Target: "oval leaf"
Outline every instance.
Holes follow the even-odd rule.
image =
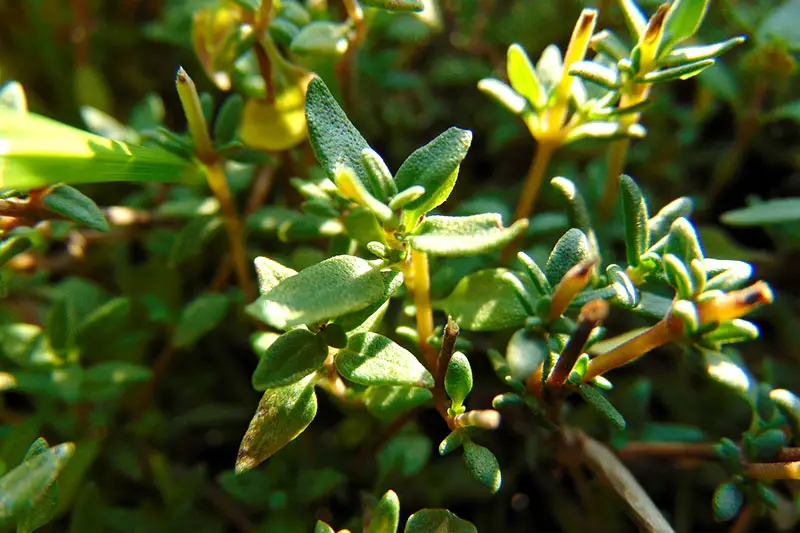
[[[383,276],[365,260],[352,256],[343,255],[330,258],[300,271],[297,275],[286,278],[278,285],[249,306],[249,311],[257,318],[278,329],[287,329],[291,327],[326,320],[362,309],[381,300],[385,294]]]
[[[399,526],[400,501],[397,495],[394,491],[390,490],[385,493],[381,499],[373,509],[371,518],[369,522],[368,533],[396,533]]]
[[[296,382],[321,368],[328,354],[328,347],[321,338],[305,329],[296,329],[283,334],[276,341],[271,344],[260,361],[252,377],[253,387],[257,390],[262,390],[284,386]]]
[[[503,228],[500,214],[481,214],[470,216],[455,217],[445,216],[434,216],[426,217],[407,238],[413,249],[429,253],[433,255],[456,257],[466,255],[487,253],[501,248],[511,241],[524,231],[527,226],[527,219],[521,219],[508,228]]]
[[[464,451],[464,462],[470,474],[477,480],[489,488],[492,493],[497,492],[501,485],[502,479],[499,465],[495,456],[490,450],[471,441],[465,441],[463,445]]]
[[[67,185],[59,185],[50,190],[43,200],[45,207],[49,210],[98,231],[108,231],[108,223],[104,215],[95,202],[74,188]]]
[[[572,267],[583,261],[590,259],[592,255],[590,245],[588,239],[584,233],[576,228],[572,228],[563,235],[556,244],[547,260],[545,267],[545,272],[547,279],[552,286],[555,286]]]
[[[504,280],[504,274],[511,271],[504,269],[486,269],[467,276],[461,279],[451,294],[443,300],[437,302],[437,306],[453,317],[453,319],[462,329],[474,331],[492,331],[522,325],[528,314],[510,284]],[[526,278],[520,274],[519,278]]]
[[[460,518],[451,512],[445,509],[423,509],[410,516],[406,524],[404,531],[406,533],[428,533],[432,532],[441,533],[478,533],[477,528],[469,522]]]
[[[394,342],[390,339],[381,335],[367,332],[351,336],[347,348],[338,352],[335,359],[336,367],[340,374],[350,381],[365,385],[391,385],[425,387],[430,388],[434,386],[434,378],[417,359],[413,354]]]
[[[395,177],[397,189],[402,191],[416,185],[424,187],[426,193],[405,206],[404,221],[409,229],[414,226],[419,216],[430,211],[445,201],[454,187],[461,162],[465,157],[472,141],[472,132],[452,127],[424,146],[418,149],[407,158],[398,170]]]
[[[733,226],[765,226],[795,221],[800,220],[800,197],[794,197],[792,198],[782,198],[770,200],[746,207],[726,212],[722,215],[721,220],[726,224]]]
[[[227,313],[229,301],[225,295],[210,293],[199,296],[184,308],[176,330],[174,342],[176,347],[184,347],[192,345],[219,324]]]
[[[427,389],[418,387],[396,386],[383,385],[377,386],[369,387],[364,395],[364,399],[367,409],[373,416],[383,419],[391,419],[408,410],[426,403],[433,398],[431,391]]]
[[[274,454],[302,433],[314,419],[317,411],[317,400],[314,388],[315,375],[310,375],[300,381],[283,387],[267,390],[264,394],[240,446],[235,468],[236,474],[241,474],[253,468]]]

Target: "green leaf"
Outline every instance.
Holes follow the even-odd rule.
[[[379,192],[373,190],[366,170],[362,162],[361,155],[363,151],[370,148],[367,142],[349,120],[323,81],[318,77],[311,80],[307,90],[305,110],[310,140],[318,160],[332,181],[335,176],[337,163],[343,163],[355,171],[357,176],[371,194],[380,196]]]
[[[376,216],[368,209],[362,206],[357,206],[345,213],[344,220],[345,227],[348,236],[360,244],[365,245],[371,242],[378,242],[382,244],[386,244],[386,237],[382,226]]]
[[[617,121],[603,120],[596,120],[584,123],[570,129],[564,138],[563,143],[566,144],[584,139],[609,140],[643,138],[646,134],[646,130],[639,124],[626,125]]]
[[[425,7],[423,0],[360,0],[360,3],[367,6],[393,11],[410,12],[421,12]]]
[[[551,294],[552,288],[544,273],[535,261],[527,254],[523,252],[519,252],[517,256],[520,262],[528,275],[529,278],[535,287],[538,294],[545,296]]]
[[[468,521],[461,519],[451,512],[444,509],[423,509],[410,516],[405,526],[404,533],[477,533],[478,531],[476,527]]]
[[[664,26],[664,37],[661,44],[661,53],[671,50],[673,46],[691,37],[696,33],[700,26],[710,3],[710,0],[673,0],[665,17]]]
[[[664,255],[663,260],[664,271],[668,282],[676,291],[677,297],[681,299],[690,299],[694,296],[695,291],[692,279],[686,266],[682,260],[676,256],[668,253]]]
[[[382,297],[373,304],[361,310],[338,317],[334,322],[347,332],[359,333],[368,331],[378,322],[385,312],[391,298],[403,285],[404,278],[402,273],[395,271],[381,272],[384,285],[384,291]]]
[[[22,85],[16,81],[8,81],[0,87],[0,107],[6,108],[17,113],[24,114],[28,112],[27,98]]]
[[[658,62],[663,66],[677,66],[695,62],[706,59],[716,58],[736,46],[743,43],[746,39],[744,36],[738,36],[725,41],[709,45],[701,45],[685,47],[672,50]]]
[[[663,69],[650,72],[644,75],[641,79],[644,83],[661,83],[669,81],[689,79],[699,74],[716,63],[714,59],[706,59],[670,68]]]
[[[324,522],[318,520],[315,526],[314,533],[335,533],[335,530],[331,526]]]
[[[790,198],[779,198],[762,202],[746,207],[726,212],[722,215],[721,220],[726,224],[733,226],[767,226],[800,220],[800,197],[794,197]]]
[[[18,466],[0,477],[0,523],[12,518],[20,518],[35,512],[36,507],[46,498],[51,486],[55,483],[57,477],[74,453],[76,446],[72,443],[64,443],[54,447],[45,449],[26,459]]]
[[[60,357],[66,358],[68,353],[74,346],[77,329],[75,311],[74,307],[68,298],[63,297],[55,299],[49,313],[46,332],[49,340],[50,346]]]
[[[479,81],[478,85],[478,89],[485,94],[489,95],[514,114],[519,115],[525,111],[529,104],[525,97],[517,92],[504,82],[493,78],[487,78]]]
[[[93,229],[104,232],[108,230],[108,224],[103,213],[93,201],[79,191],[67,185],[58,185],[49,191],[43,200],[44,206],[49,210]]]
[[[617,90],[621,85],[621,80],[618,73],[606,66],[594,61],[578,61],[570,65],[569,74],[575,76],[609,90]]]
[[[585,234],[580,230],[576,228],[571,228],[558,241],[549,256],[545,268],[545,273],[549,283],[554,286],[561,280],[568,270],[579,263],[589,259],[593,256],[589,242]]]
[[[397,474],[408,477],[418,474],[425,466],[431,456],[431,442],[426,436],[409,432],[395,436],[389,441],[377,455],[379,469],[378,478],[383,479],[389,474]]]
[[[287,329],[294,326],[319,322],[357,311],[383,300],[385,290],[383,278],[380,272],[366,261],[354,256],[341,255],[330,258],[302,270],[295,275],[282,280],[277,286],[261,297],[248,308],[253,316],[278,329]]]
[[[719,345],[726,344],[730,344],[755,340],[759,335],[759,330],[756,325],[746,320],[740,319],[735,319],[723,323],[713,330],[703,335],[702,340]]]
[[[425,194],[404,206],[403,221],[408,229],[415,227],[418,218],[443,203],[449,196],[455,184],[461,162],[465,157],[472,141],[472,132],[452,127],[424,146],[419,148],[406,159],[395,175],[395,182],[398,190],[403,191],[415,185],[419,185],[425,188]]]
[[[473,477],[487,487],[493,493],[497,492],[501,486],[502,480],[499,464],[493,453],[485,447],[476,444],[470,440],[466,440],[463,444],[464,454],[463,456],[466,468]]]
[[[363,396],[368,411],[374,416],[381,419],[392,419],[404,412],[429,402],[433,397],[430,390],[419,387],[382,385],[369,387]]]
[[[347,343],[347,335],[345,330],[338,324],[334,323],[330,323],[320,330],[318,334],[320,337],[326,344],[328,346],[339,349],[346,347]]]
[[[626,426],[625,419],[613,405],[608,400],[604,394],[594,386],[586,384],[580,384],[578,390],[585,401],[600,413],[619,430],[624,430]]]
[[[774,401],[778,409],[784,416],[792,429],[792,433],[795,438],[795,442],[800,436],[800,398],[791,391],[784,389],[773,389],[769,394],[769,398]]]
[[[703,260],[703,253],[699,238],[693,225],[686,218],[678,218],[671,226],[667,239],[666,248],[666,252],[673,254],[682,260],[685,264],[689,264],[695,259]]]
[[[394,211],[402,209],[409,204],[424,196],[426,191],[424,187],[416,185],[400,192],[393,197],[388,205]]]
[[[508,228],[503,228],[501,214],[486,214],[459,217],[441,216],[435,216],[425,217],[421,223],[406,238],[411,245],[412,249],[426,252],[432,255],[455,257],[467,255],[487,253],[501,248],[511,241],[524,231],[527,226],[527,219],[521,219]]]
[[[314,388],[316,376],[312,374],[295,383],[286,386],[265,391],[240,446],[235,468],[236,475],[252,469],[270,457],[302,433],[314,419],[317,411],[317,399]]]
[[[616,34],[608,30],[602,30],[592,36],[590,43],[591,47],[600,54],[603,54],[617,62],[624,58],[629,57],[630,53],[628,46],[624,44]]]
[[[399,526],[400,502],[397,494],[393,491],[389,490],[383,496],[373,509],[370,517],[369,524],[368,533],[396,533]]]
[[[754,438],[752,443],[754,454],[752,458],[755,460],[766,460],[775,459],[778,454],[785,445],[789,442],[786,434],[782,429],[774,428],[765,431]]]
[[[537,108],[541,108],[545,103],[546,96],[539,80],[534,66],[524,49],[518,44],[513,44],[508,48],[507,55],[507,72],[510,83],[514,90],[528,100],[533,107]]]
[[[55,516],[58,509],[59,499],[59,492],[57,484],[53,483],[33,508],[21,514],[18,519],[17,530],[18,533],[29,533],[50,522]],[[50,448],[45,439],[40,437],[29,448],[25,456],[24,461],[28,462]]]
[[[266,257],[259,257],[254,260],[259,286],[259,291],[261,295],[265,295],[274,288],[282,281],[297,274],[298,273],[294,270]]]
[[[93,365],[85,371],[82,387],[82,397],[93,401],[106,400],[124,392],[125,388],[130,384],[147,382],[153,376],[150,368],[138,364],[121,361],[106,361]]]
[[[336,57],[342,55],[347,51],[349,44],[347,37],[347,26],[329,21],[313,21],[302,28],[295,38],[291,42],[290,48],[292,52],[301,55],[315,55]]]
[[[214,126],[214,140],[217,145],[222,145],[233,141],[236,136],[241,121],[244,108],[244,99],[239,93],[234,93],[227,98],[220,108]]]
[[[649,237],[648,216],[647,206],[643,195],[635,181],[626,175],[620,175],[620,184],[623,207],[623,218],[625,229],[627,260],[630,266],[638,266],[642,255],[646,252],[650,245]]]
[[[800,122],[800,100],[795,100],[785,104],[781,105],[773,109],[765,114],[764,118],[771,121],[788,119],[796,122]]]
[[[362,161],[373,190],[381,202],[387,202],[397,194],[397,189],[392,175],[386,164],[379,154],[369,147],[361,152]]]
[[[185,224],[176,237],[171,248],[169,261],[172,266],[176,266],[188,260],[197,256],[203,251],[205,243],[223,226],[224,220],[222,216],[200,216],[192,218]]]
[[[298,381],[321,368],[328,354],[328,347],[321,338],[305,329],[295,329],[285,333],[269,346],[265,354],[260,358],[259,363],[251,378],[254,389],[261,391],[267,389],[282,387]]]
[[[762,20],[756,31],[756,39],[761,43],[768,43],[771,41],[777,41],[786,45],[790,50],[795,51],[800,50],[800,34],[796,22],[800,13],[800,5],[794,0],[787,0],[770,11],[768,15]]]
[[[757,392],[753,380],[745,368],[730,357],[723,353],[715,351],[702,349],[701,351],[703,358],[703,362],[710,377],[721,384],[729,388],[754,406]]]
[[[390,339],[379,334],[366,332],[350,336],[347,348],[338,352],[335,359],[336,368],[343,377],[355,383],[372,386],[387,385],[410,386],[430,388],[434,386],[434,378],[417,359],[413,354],[394,342]]]
[[[460,407],[472,389],[473,385],[473,379],[472,370],[468,359],[462,352],[455,352],[452,357],[447,367],[444,384],[447,395],[451,398],[453,407]]]
[[[655,243],[668,234],[672,224],[679,218],[686,218],[690,216],[694,207],[692,200],[687,197],[681,197],[671,202],[665,206],[654,216],[649,219],[648,226],[648,230],[650,234],[650,242]]]
[[[722,522],[730,521],[738,515],[743,503],[743,496],[737,485],[729,482],[718,485],[715,490],[713,496],[713,508],[715,521]]]
[[[61,182],[70,184],[122,181],[198,183],[204,181],[204,170],[195,163],[181,158],[163,149],[126,144],[88,133],[31,113],[21,115],[6,108],[0,108],[0,187],[22,190],[39,187],[44,187]]]
[[[463,432],[454,430],[443,439],[438,448],[439,454],[442,456],[449,454],[462,446],[465,441],[465,438]]]
[[[179,348],[191,346],[213,329],[222,321],[228,311],[229,299],[225,295],[213,293],[207,293],[201,295],[188,304],[183,310],[175,332],[174,341],[175,346]]]
[[[519,301],[513,288],[503,278],[504,274],[509,271],[505,269],[485,269],[462,278],[450,295],[436,304],[454,319],[462,329],[473,331],[491,331],[522,325],[529,314]]]
[[[546,341],[542,338],[541,334],[530,332],[524,329],[520,329],[513,334],[506,349],[506,359],[510,375],[515,379],[521,381],[525,381],[544,361],[548,357],[550,350]]]
[[[633,40],[638,40],[643,34],[647,26],[647,19],[635,1],[636,0],[618,0],[626,20],[626,22],[634,38]]]

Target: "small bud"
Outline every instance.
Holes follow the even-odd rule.
[[[453,403],[453,407],[460,407],[472,389],[473,383],[473,377],[471,368],[467,358],[462,352],[455,352],[452,356],[448,365],[445,377],[445,389]]]
[[[454,419],[454,425],[461,428],[474,427],[478,427],[487,430],[493,430],[499,427],[501,418],[500,413],[494,410],[473,410],[456,416]]]

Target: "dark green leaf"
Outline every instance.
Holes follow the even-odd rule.
[[[642,255],[646,252],[650,245],[649,237],[648,216],[647,206],[643,195],[635,181],[626,175],[620,175],[620,186],[624,210],[623,217],[625,228],[627,259],[629,265],[638,266]]]
[[[220,145],[233,141],[237,133],[242,117],[244,106],[244,101],[241,95],[237,93],[234,93],[227,98],[218,111],[218,115],[214,124],[214,142]]]
[[[57,354],[63,358],[74,346],[77,327],[74,307],[69,299],[64,297],[55,299],[50,310],[46,331],[51,347]]]
[[[316,376],[312,374],[295,383],[280,388],[268,389],[262,397],[255,414],[241,443],[236,463],[235,472],[241,474],[252,469],[267,459],[301,434],[313,420],[317,411],[317,400],[314,388]]]
[[[461,447],[465,440],[464,434],[460,431],[452,431],[448,436],[443,439],[438,448],[439,454],[443,456],[452,452]]]
[[[369,524],[368,533],[396,533],[399,526],[400,502],[397,494],[393,491],[389,490],[383,496],[373,509],[370,517]]]
[[[592,385],[584,384],[580,384],[578,390],[585,401],[599,412],[616,427],[621,430],[624,430],[626,426],[625,420],[619,412],[608,400],[602,392]]]
[[[502,227],[502,220],[500,214],[483,214],[463,217],[434,216],[426,217],[407,238],[413,249],[440,256],[458,256],[487,253],[498,249],[510,242],[523,231],[527,225],[527,219],[521,219],[508,228]]]
[[[319,335],[328,346],[335,348],[344,348],[347,344],[347,338],[346,331],[339,325],[335,323],[330,323],[319,332]]]
[[[462,329],[474,331],[491,331],[522,325],[527,317],[527,312],[518,299],[514,290],[504,279],[507,269],[486,269],[464,277],[450,295],[436,304],[454,319]]]
[[[403,191],[417,184],[425,188],[425,194],[405,206],[403,217],[403,221],[409,229],[415,226],[418,218],[444,202],[450,194],[455,184],[461,162],[465,157],[472,141],[471,131],[455,128],[450,128],[426,145],[418,149],[407,158],[396,173],[395,180],[398,191]]]
[[[570,268],[592,257],[592,251],[588,240],[585,234],[580,230],[576,228],[572,228],[563,235],[556,244],[548,258],[545,268],[545,273],[549,283],[553,286],[557,284]]]
[[[43,200],[44,206],[49,210],[98,231],[108,231],[108,223],[103,213],[93,201],[74,188],[67,185],[58,185],[49,191]]]
[[[218,230],[222,228],[224,220],[221,216],[201,216],[191,218],[183,227],[176,237],[170,251],[170,261],[171,265],[175,266],[199,255],[204,250],[204,245]]]
[[[464,461],[468,471],[473,477],[487,487],[493,493],[498,491],[502,483],[502,479],[499,464],[493,453],[485,447],[476,444],[470,440],[466,440],[463,444],[464,452]]]
[[[357,176],[371,194],[375,195],[377,191],[373,191],[361,159],[361,155],[364,150],[370,148],[367,142],[349,120],[324,83],[320,78],[313,78],[309,84],[306,97],[306,115],[310,140],[318,160],[326,171],[329,178],[333,180],[337,165],[341,162],[354,170]]]
[[[760,23],[756,32],[756,38],[762,43],[768,43],[771,41],[777,41],[785,44],[790,50],[795,51],[800,50],[800,33],[795,23],[800,15],[800,5],[794,0],[787,0],[770,11],[767,15]]]
[[[338,352],[335,361],[337,369],[342,376],[355,383],[374,386],[384,385],[413,386],[431,388],[434,384],[433,377],[417,359],[414,355],[386,337],[373,333],[360,333],[350,336],[347,348]]]
[[[423,0],[360,0],[360,3],[366,6],[379,8],[387,10],[407,12],[421,12],[425,7]]]
[[[473,377],[471,367],[468,359],[462,352],[455,352],[452,357],[448,365],[445,377],[445,388],[447,395],[451,398],[453,407],[460,407],[472,389],[473,383]]]
[[[407,477],[417,475],[424,467],[431,456],[431,442],[426,436],[412,433],[398,435],[389,441],[378,454],[379,478],[383,478],[390,473],[395,473]]]
[[[347,332],[352,332],[356,333],[369,331],[380,319],[385,311],[390,299],[403,285],[404,278],[402,273],[395,271],[381,272],[384,285],[384,291],[382,297],[373,304],[361,310],[338,317],[334,322]]]
[[[278,329],[287,329],[293,326],[323,321],[357,311],[383,300],[385,289],[383,278],[380,272],[366,261],[354,256],[341,255],[330,258],[300,271],[295,275],[287,278],[248,307],[253,316]]]
[[[252,385],[257,390],[262,390],[282,387],[298,381],[321,368],[328,354],[328,347],[321,338],[305,329],[295,329],[285,333],[269,346],[265,354],[260,358],[259,363],[252,377]]]
[[[443,509],[423,509],[410,516],[405,526],[404,533],[478,533],[477,528],[469,522],[458,517],[450,511]]]
[[[724,483],[717,486],[713,495],[713,509],[715,521],[722,522],[731,520],[738,515],[743,503],[743,495],[735,483]]]
[[[387,202],[395,196],[398,192],[392,175],[386,164],[378,153],[369,148],[362,151],[361,155],[363,164],[371,183],[373,192],[375,190],[376,198],[382,202]]]
[[[140,365],[123,361],[106,361],[94,365],[87,369],[84,374],[82,397],[94,401],[107,399],[122,393],[127,386],[136,383],[142,383],[151,379],[152,375],[150,368]]]
[[[767,226],[800,220],[800,197],[795,198],[780,198],[758,203],[750,206],[726,212],[722,215],[721,220],[728,225],[737,226]]]
[[[217,326],[223,319],[227,313],[230,300],[223,294],[207,293],[198,297],[188,304],[183,310],[175,332],[174,341],[175,346],[180,348],[192,345]]]

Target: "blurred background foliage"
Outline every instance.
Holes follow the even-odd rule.
[[[505,412],[502,427],[487,437],[503,468],[502,492],[490,498],[451,456],[429,460],[446,431],[435,413],[424,413],[388,443],[380,442],[381,424],[360,408],[337,404],[320,394],[320,414],[304,436],[257,469],[235,478],[233,466],[241,437],[259,397],[249,379],[256,363],[241,293],[226,287],[224,236],[206,219],[188,229],[176,213],[202,213],[204,196],[184,186],[113,184],[81,187],[99,205],[153,209],[153,220],[40,245],[29,260],[14,263],[0,307],[0,370],[18,369],[24,360],[50,357],[47,346],[64,346],[64,360],[81,362],[60,371],[81,373],[80,380],[34,370],[14,372],[22,385],[0,396],[0,463],[16,465],[39,434],[51,442],[76,441],[77,451],[60,478],[60,517],[41,531],[309,532],[316,518],[356,529],[366,495],[395,489],[406,514],[422,507],[446,507],[484,531],[587,531],[578,493],[590,492],[595,532],[634,530],[609,493],[594,479],[576,487],[542,451],[542,445],[521,413]],[[633,144],[628,167],[655,207],[686,194],[699,206],[694,217],[709,256],[750,261],[777,292],[777,302],[757,315],[763,337],[740,348],[742,357],[759,380],[800,391],[800,285],[795,269],[800,256],[800,206],[789,203],[779,221],[723,213],[771,199],[800,196],[800,98],[796,63],[800,45],[800,1],[714,1],[697,42],[714,42],[742,33],[750,38],[695,79],[658,86],[643,120],[649,135]],[[330,81],[352,121],[393,169],[417,147],[452,125],[474,131],[474,140],[449,206],[454,214],[494,211],[509,219],[535,146],[522,122],[477,91],[476,82],[490,76],[505,79],[505,51],[518,42],[534,57],[553,41],[564,47],[582,7],[600,8],[599,26],[627,34],[619,7],[613,1],[440,0],[436,17],[426,20],[414,14],[376,13],[346,84],[336,84],[334,61],[297,59]],[[25,87],[31,110],[85,129],[83,106],[90,106],[140,131],[159,121],[179,132],[186,126],[173,82],[179,64],[219,103],[224,95],[204,72],[192,39],[192,16],[215,0],[0,0],[0,81],[17,80]],[[720,387],[698,386],[698,379],[669,347],[615,374],[617,387],[610,396],[635,431],[654,421],[681,425],[648,425],[653,440],[684,437],[714,439],[740,433],[748,424],[749,408]],[[719,465],[633,459],[628,465],[679,531],[725,531],[728,526],[713,523],[709,501],[722,476]],[[276,158],[268,195],[259,201],[274,208],[252,222],[250,247],[269,257],[285,257],[297,269],[320,260],[323,253],[314,241],[291,247],[275,236],[282,208],[297,207],[302,200],[288,180],[308,173],[313,157],[307,145]],[[604,144],[582,141],[558,152],[547,174],[569,176],[594,198],[602,187]],[[556,226],[539,234],[545,254],[564,227],[557,222],[564,205],[556,192],[545,186],[536,213],[549,213]],[[248,168],[229,177],[249,213],[259,212],[243,193],[259,178]],[[613,434],[595,415],[573,415],[589,433],[624,442],[625,434]],[[494,379],[479,379],[471,401],[485,406],[504,388]],[[346,18],[344,8],[335,0],[308,0],[309,8],[335,21]],[[797,522],[797,511],[786,510],[780,519],[754,518],[754,527],[772,529]],[[470,357],[476,376],[493,374],[487,360],[479,355],[488,345],[478,345]],[[77,337],[58,340],[53,323],[75,325]],[[608,328],[632,328],[636,320],[612,314]],[[451,287],[434,283],[434,296],[445,296]],[[68,229],[52,222],[51,235],[68,235]],[[641,6],[652,13],[660,2],[642,0]]]

